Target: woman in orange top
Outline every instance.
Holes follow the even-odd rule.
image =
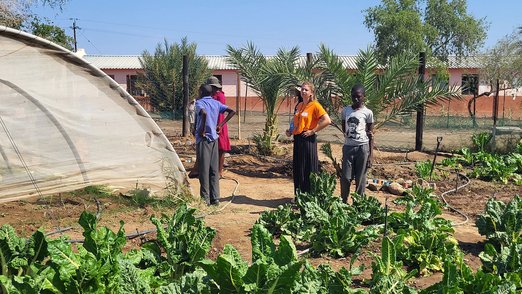
[[[317,133],[326,127],[331,123],[329,116],[319,102],[317,102],[314,93],[314,85],[310,82],[304,82],[301,86],[301,94],[303,101],[297,105],[293,123],[294,127],[292,131],[287,130],[287,136],[293,134],[294,138],[293,155],[293,166],[294,194],[298,191],[305,192],[310,192],[310,182],[309,178],[311,173],[317,173],[319,170],[319,165],[317,147]]]

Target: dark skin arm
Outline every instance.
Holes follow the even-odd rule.
[[[371,167],[372,166],[373,156],[374,139],[373,136],[373,123],[369,123],[371,124],[367,124],[366,130],[368,138],[369,138],[369,154],[367,163],[367,167]]]
[[[224,111],[225,112],[227,112],[227,116],[225,118],[216,128],[217,133],[219,134],[224,124],[226,124],[236,113],[235,111],[229,108]]]
[[[207,116],[207,112],[203,109],[201,109],[199,113],[200,115],[201,120],[200,129],[195,131],[199,133],[201,137],[205,137],[205,128]]]

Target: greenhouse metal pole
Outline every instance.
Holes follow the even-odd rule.
[[[185,137],[189,135],[190,134],[189,125],[188,105],[189,105],[189,85],[188,62],[188,57],[187,55],[183,55],[183,66],[182,70],[183,88],[183,123],[182,136]]]
[[[416,119],[416,131],[415,150],[417,151],[421,151],[423,142],[424,114],[424,104],[422,104],[418,106]],[[420,82],[422,83],[424,82],[424,78],[426,63],[426,53],[424,52],[420,52],[419,57],[419,72]]]

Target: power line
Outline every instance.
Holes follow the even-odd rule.
[[[95,44],[91,42],[85,35],[84,33],[83,35],[83,31],[81,34],[87,41],[89,43],[99,52],[97,53],[104,54],[94,45]]]

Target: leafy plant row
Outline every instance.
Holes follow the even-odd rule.
[[[353,195],[353,205],[348,205],[341,202],[339,197],[332,196],[335,188],[335,177],[327,174],[311,175],[311,183],[312,191],[308,193],[299,193],[296,198],[296,209],[288,204],[262,214],[257,222],[265,226],[273,235],[286,234],[310,246],[312,255],[327,254],[334,257],[342,257],[350,254],[356,255],[362,247],[367,245],[370,241],[378,238],[384,226],[384,210],[376,198]],[[420,188],[416,186],[405,200],[405,210],[401,212],[392,212],[388,218],[388,228],[391,234],[393,243],[398,253],[397,258],[410,268],[416,268],[420,274],[425,275],[435,271],[442,271],[445,258],[459,254],[458,242],[453,237],[453,229],[450,222],[440,217],[442,212],[441,203],[431,195],[432,190]]]
[[[451,222],[441,217],[443,204],[432,194],[432,190],[414,186],[411,192],[405,197],[398,199],[397,203],[405,206],[404,210],[390,213],[387,219],[388,235],[382,242],[381,256],[375,256],[375,260],[372,264],[372,279],[369,283],[372,293],[416,293],[408,284],[408,280],[417,274],[426,275],[438,271],[444,272],[446,285],[438,284],[428,289],[423,293],[433,293],[445,289],[443,293],[461,293],[452,291],[460,287],[467,293],[490,293],[484,290],[507,289],[520,289],[519,276],[521,250],[512,240],[520,240],[520,227],[522,223],[520,200],[517,195],[510,204],[491,200],[487,206],[485,214],[478,219],[479,231],[495,242],[499,240],[511,240],[511,246],[501,250],[488,243],[480,256],[485,266],[475,274],[463,262],[463,254],[456,239],[453,235],[454,231]],[[357,252],[368,243],[360,242],[324,242],[341,236],[346,240],[358,240],[359,234],[345,230],[354,227],[359,228],[358,232],[364,232],[369,227],[377,229],[382,233],[383,211],[378,202],[367,205],[371,198],[364,198],[354,195],[354,205],[350,206],[339,202],[339,197],[332,196],[335,183],[330,175],[321,175],[312,177],[312,192],[297,195],[296,209],[289,205],[281,206],[276,210],[262,214],[258,222],[269,229],[275,236],[279,233],[288,234],[300,241],[306,240],[310,242],[313,252],[317,254],[324,253],[334,256],[345,256],[352,253],[352,262],[357,256]],[[330,239],[317,238],[325,228],[332,228],[329,224],[343,217],[349,220],[349,224],[339,229],[340,232],[328,231]],[[494,231],[487,233],[482,233],[481,223],[487,224]],[[334,243],[336,247],[326,247]],[[365,228],[366,223],[373,224]],[[481,289],[486,292],[474,292]],[[365,202],[364,207],[358,205]]]
[[[316,268],[307,262],[298,258],[296,248],[290,237],[283,235],[276,246],[270,232],[260,225],[252,227],[252,263],[248,264],[233,246],[227,244],[222,253],[214,260],[206,259],[216,232],[194,216],[195,210],[182,204],[172,217],[151,218],[157,229],[157,238],[125,253],[123,251],[126,241],[122,222],[117,233],[105,227],[98,227],[95,216],[86,212],[82,213],[79,222],[83,229],[84,244],[73,245],[64,238],[48,240],[40,229],[27,239],[18,236],[12,227],[5,225],[0,228],[0,279],[1,293],[311,293],[365,293],[364,289],[352,289],[352,275],[361,272],[359,268],[334,272],[329,265],[322,265]]]
[[[122,221],[116,234],[106,227],[98,227],[96,217],[88,212],[82,213],[79,222],[83,229],[84,243],[74,246],[63,238],[52,240],[46,239],[42,231],[38,230],[28,239],[18,237],[12,227],[5,225],[0,228],[0,264],[1,268],[0,285],[3,293],[150,293],[154,290],[161,292],[169,287],[169,283],[194,270],[197,265],[208,253],[216,230],[204,226],[203,222],[194,217],[194,209],[189,209],[183,204],[171,218],[165,216],[160,219],[154,217],[150,218],[157,228],[157,239],[143,244],[141,248],[124,253],[122,249],[127,244]]]
[[[446,261],[444,265],[444,274],[443,281],[422,291],[427,294],[439,293],[522,293],[522,199],[517,195],[507,204],[492,198],[488,202],[484,213],[477,218],[477,225],[480,234],[486,236],[487,240],[484,251],[479,254],[482,261],[482,266],[475,274],[464,262],[462,257]]]
[[[491,139],[490,135],[482,133],[473,136],[474,145],[475,152],[468,148],[463,148],[458,152],[460,156],[444,159],[442,165],[460,168],[462,165],[472,169],[468,176],[482,179],[488,181],[499,181],[505,184],[512,182],[518,185],[522,185],[522,143],[518,143],[517,147],[511,153],[504,155],[491,153],[487,151],[486,147]]]
[[[384,211],[377,199],[369,197],[354,196],[354,205],[348,205],[342,202],[339,197],[333,197],[336,182],[335,175],[324,174],[311,174],[311,193],[299,193],[296,197],[295,206],[290,204],[283,205],[274,210],[262,213],[257,223],[262,225],[275,235],[285,234],[293,237],[296,241],[310,246],[312,255],[327,254],[334,257],[342,257],[357,252],[362,247],[378,237],[382,225],[370,225],[373,223],[383,224]],[[363,224],[371,224],[363,227]]]

